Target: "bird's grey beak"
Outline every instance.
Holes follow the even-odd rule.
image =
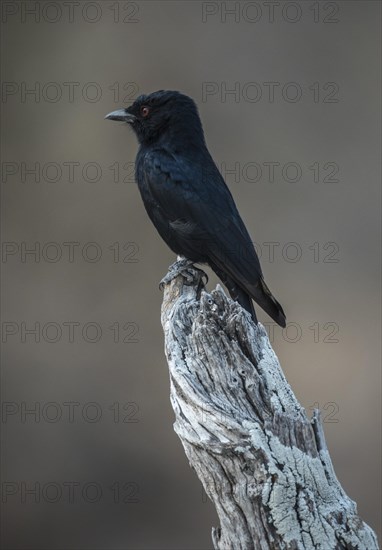
[[[110,113],[105,116],[105,119],[120,121],[131,123],[135,121],[136,117],[130,113],[125,110],[127,109],[120,109]]]

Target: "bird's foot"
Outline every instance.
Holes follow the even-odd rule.
[[[164,278],[160,281],[159,288],[161,290],[163,290],[165,285],[169,284],[173,279],[180,275],[184,277],[186,285],[190,285],[194,284],[195,278],[198,278],[203,287],[207,284],[208,280],[208,276],[204,271],[200,269],[195,267],[192,261],[187,259],[181,259],[172,264],[169,268],[169,271]]]

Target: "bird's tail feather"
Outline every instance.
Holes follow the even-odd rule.
[[[235,296],[232,296],[244,309],[250,313],[252,318],[256,325],[258,322],[254,307],[253,302],[249,294],[241,289],[240,287],[236,287],[235,292]]]
[[[260,278],[260,283],[251,294],[253,298],[264,311],[278,324],[282,327],[286,327],[286,317],[281,305],[278,302],[273,296],[271,292],[267,286],[263,278]]]
[[[226,286],[232,298],[238,302],[243,308],[251,314],[253,320],[257,325],[258,321],[252,299],[278,324],[282,327],[286,327],[286,318],[283,309],[273,296],[261,276],[258,284],[251,286],[247,286],[243,287],[238,284],[226,273],[215,265],[211,265],[212,268]]]
[[[226,286],[229,292],[232,299],[236,301],[247,311],[251,314],[253,321],[257,324],[258,322],[253,303],[251,298],[247,291],[244,290],[230,277],[222,270],[215,265],[212,264],[211,267]]]

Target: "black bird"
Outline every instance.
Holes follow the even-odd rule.
[[[136,178],[146,211],[162,238],[175,253],[187,259],[189,265],[194,262],[208,264],[226,286],[232,298],[237,301],[249,312],[257,324],[257,319],[251,298],[264,309],[273,320],[285,328],[285,315],[281,306],[272,295],[265,283],[257,254],[229,190],[206,146],[203,129],[196,105],[192,99],[176,91],[158,91],[147,95],[141,95],[130,107],[112,112],[105,118],[128,123],[136,133],[140,146],[136,160]]]

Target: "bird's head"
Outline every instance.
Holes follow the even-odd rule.
[[[183,139],[188,135],[193,135],[193,139],[201,138],[204,143],[203,131],[197,108],[194,101],[189,97],[176,91],[168,91],[160,90],[147,95],[140,95],[130,107],[111,112],[105,118],[111,120],[123,121],[129,124],[134,131],[140,144],[148,144],[157,142],[164,136],[169,139],[178,137]]]

